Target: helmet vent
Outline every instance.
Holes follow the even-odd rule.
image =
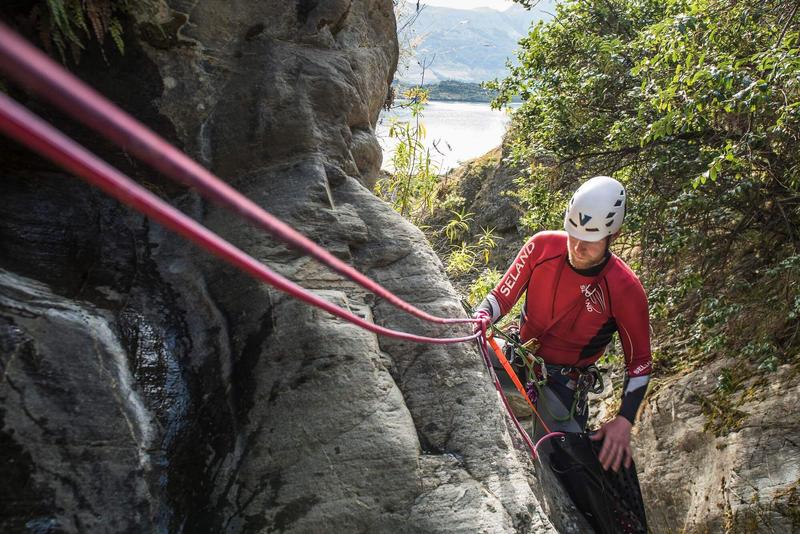
[[[620,200],[617,200],[614,206],[614,207],[618,207],[622,205],[622,199],[618,199]]]
[[[608,219],[614,218],[615,214],[614,212],[609,212],[606,217]]]
[[[604,226],[609,227],[614,223],[614,220],[612,219]]]
[[[597,228],[585,228],[586,231],[591,232],[597,232],[600,230]]]
[[[578,226],[570,217],[569,222],[575,227],[577,227]]]

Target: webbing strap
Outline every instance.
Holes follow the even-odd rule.
[[[521,394],[543,426],[547,434],[551,434],[551,431],[540,415],[535,406],[531,401],[526,391],[512,367],[506,358],[502,350],[497,343],[493,336],[490,333],[487,337],[487,341],[492,348],[501,364],[519,392]]]
[[[488,344],[485,335],[478,339],[478,347],[497,392],[503,403],[509,417],[512,421],[520,436],[530,451],[534,458],[538,457],[536,446],[526,432],[516,417],[510,405],[501,385],[498,377],[492,365],[488,350]]]

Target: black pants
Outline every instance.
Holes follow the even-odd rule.
[[[588,418],[588,402],[585,398],[578,401],[574,412],[569,418],[575,396],[574,381],[563,375],[550,376],[547,385],[539,387],[535,407],[551,432],[566,432],[566,436],[554,437],[545,441],[538,451],[542,462],[554,473],[588,522],[598,534],[642,534],[647,532],[646,517],[635,467],[622,468],[617,472],[604,470],[596,457],[603,443],[591,441],[585,431]],[[545,426],[535,417],[533,439],[537,441],[546,434]]]

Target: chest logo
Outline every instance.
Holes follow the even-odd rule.
[[[590,285],[581,284],[580,288],[585,298],[585,305],[588,312],[605,313],[606,309],[605,297],[601,287],[599,286],[590,287]]]

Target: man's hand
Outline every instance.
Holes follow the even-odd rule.
[[[473,314],[473,318],[481,321],[475,323],[473,329],[473,333],[476,333],[480,331],[484,331],[491,323],[491,318],[489,314],[486,310],[481,309],[477,311]]]
[[[630,440],[632,424],[624,417],[619,415],[601,427],[590,439],[597,441],[604,438],[604,442],[598,457],[599,461],[606,471],[611,467],[614,471],[618,471],[620,466],[623,461],[626,468],[630,467],[632,460],[632,453],[630,445]]]

